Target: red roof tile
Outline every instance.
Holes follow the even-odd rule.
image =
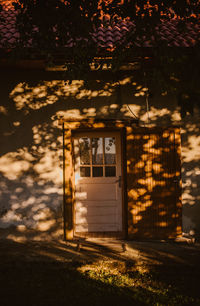
[[[170,21],[162,21],[160,26],[156,28],[157,32],[156,39],[153,36],[150,41],[146,37],[140,38],[136,38],[134,42],[131,43],[132,46],[141,47],[151,47],[155,41],[160,41],[167,42],[167,45],[171,47],[192,47],[200,42],[200,22],[194,25],[189,23],[186,26],[186,31],[180,32],[177,26],[178,22],[175,18]],[[112,26],[110,25],[105,27],[103,25],[96,29],[92,36],[98,47],[102,48],[111,49],[115,47],[117,43],[124,42],[125,36],[129,32],[134,31],[134,22],[122,20]],[[9,48],[13,47],[19,37],[15,24],[16,20],[16,14],[12,5],[13,0],[0,0],[0,2],[3,6],[3,10],[0,15],[4,18],[5,22],[0,24],[0,35],[1,39],[0,43],[0,47],[9,47]],[[73,45],[72,40],[69,42],[67,47],[72,47]]]

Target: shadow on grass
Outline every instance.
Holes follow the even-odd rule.
[[[0,247],[0,304],[3,306],[18,305],[22,306],[63,305],[158,305],[198,305],[199,301],[193,292],[185,295],[184,289],[187,285],[187,282],[191,280],[191,275],[187,274],[188,280],[183,280],[178,289],[176,280],[184,277],[184,271],[180,269],[181,265],[178,267],[180,275],[177,277],[176,273],[178,270],[168,270],[169,265],[160,264],[153,270],[147,273],[141,273],[135,269],[135,259],[129,260],[122,255],[114,251],[106,252],[106,249],[93,248],[93,254],[88,250],[84,250],[77,252],[75,248],[64,243],[43,243],[35,242],[20,243],[6,240],[1,242]],[[104,259],[100,256],[105,252]]]
[[[134,289],[130,291],[128,288],[121,288],[115,284],[109,284],[104,281],[91,279],[89,272],[81,273],[78,269],[83,265],[83,261],[71,257],[70,249],[63,251],[57,249],[52,252],[52,247],[43,247],[38,244],[30,246],[14,242],[10,242],[6,241],[6,247],[1,246],[2,251],[0,256],[1,260],[0,271],[0,289],[1,305],[7,306],[14,305],[48,305],[46,306],[55,305],[108,305],[112,304],[117,305],[122,305],[133,302],[143,306],[143,296],[149,294],[143,289]],[[61,252],[63,257],[61,258]]]

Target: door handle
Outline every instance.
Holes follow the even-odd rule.
[[[122,182],[122,176],[119,176],[118,183],[119,188],[121,188]]]

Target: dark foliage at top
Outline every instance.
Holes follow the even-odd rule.
[[[117,72],[123,63],[136,61],[140,68],[139,76],[149,89],[149,93],[155,89],[161,92],[173,92],[177,97],[178,101],[182,107],[183,116],[187,111],[192,112],[194,103],[198,103],[199,89],[199,70],[200,58],[198,50],[199,48],[198,43],[193,49],[187,48],[169,48],[167,42],[159,41],[157,34],[160,25],[165,21],[175,19],[178,21],[178,25],[179,31],[184,32],[188,23],[199,23],[200,7],[200,2],[196,0],[176,0],[172,1],[162,0],[101,0],[97,1],[91,0],[19,0],[14,5],[17,15],[17,27],[20,34],[20,38],[18,44],[18,49],[22,53],[27,52],[25,47],[31,47],[46,58],[47,61],[53,62],[58,54],[62,50],[61,56],[63,61],[66,65],[69,79],[80,78],[86,78],[93,62],[96,69],[101,69],[103,64],[106,63],[112,71]],[[131,31],[127,32],[125,39],[121,41],[111,50],[100,49],[92,36],[95,30],[101,25],[104,27],[112,26],[120,20],[129,20],[134,22],[134,26]],[[130,47],[132,42],[139,39],[142,40],[145,35],[145,40],[151,40],[151,47],[145,50]],[[137,76],[132,73],[133,79]]]

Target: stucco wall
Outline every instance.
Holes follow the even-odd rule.
[[[118,82],[113,82],[108,74],[91,76],[91,79],[85,88],[82,81],[73,81],[71,85],[64,81],[62,73],[55,73],[36,70],[1,69],[0,96],[0,176],[0,234],[9,237],[30,237],[34,239],[61,238],[63,234],[62,225],[62,131],[58,124],[58,118],[79,118],[91,117],[108,118],[125,118],[137,116],[140,120],[140,124],[148,126],[145,99],[145,89],[138,84],[133,83],[129,77],[121,77],[120,87]],[[199,110],[195,111],[194,116],[187,115],[185,119],[181,120],[175,99],[167,95],[163,96],[154,96],[148,100],[150,105],[149,119],[149,126],[160,125],[158,126],[181,125],[182,137],[182,169],[183,191],[183,231],[187,232],[193,229],[200,231],[200,132]]]

